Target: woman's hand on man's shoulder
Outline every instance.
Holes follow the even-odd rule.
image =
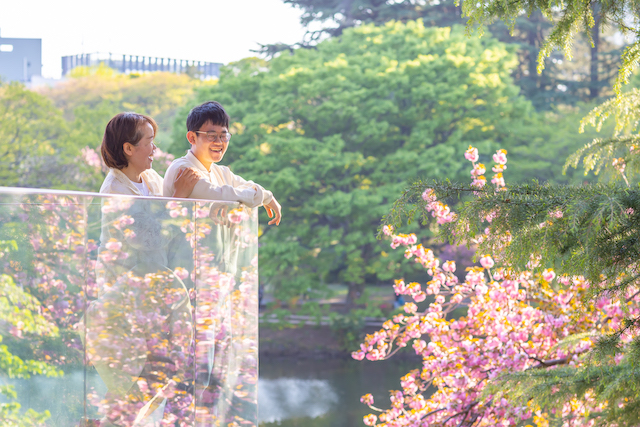
[[[192,168],[183,168],[185,169],[180,169],[174,181],[174,186],[175,190],[173,196],[179,198],[188,198],[191,194],[196,184],[201,178],[200,174],[196,170]]]

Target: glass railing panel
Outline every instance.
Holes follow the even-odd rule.
[[[4,299],[0,301],[3,343],[9,351],[28,361],[31,378],[2,378],[3,382],[16,386],[23,418],[29,409],[44,413],[46,426],[98,425],[102,426],[223,425],[236,421],[241,425],[257,425],[257,213],[236,204],[81,194],[38,194],[32,191],[0,189],[0,261]],[[7,310],[17,310],[19,316],[9,315]]]
[[[196,411],[196,426],[222,425],[257,425],[258,296],[257,219],[257,210],[241,206],[218,203],[197,203],[194,227],[194,242],[196,246],[195,271],[196,369],[195,397]]]
[[[77,329],[84,315],[89,253],[96,243],[88,240],[86,211],[93,198],[73,195],[29,194],[0,192],[0,265],[2,270],[0,312],[2,328],[2,345],[6,351],[20,360],[3,353],[3,363],[11,362],[3,369],[5,376],[1,381],[14,387],[22,409],[13,413],[16,419],[30,419],[25,410],[32,409],[47,418],[46,425],[64,426],[75,425],[85,414],[84,362],[82,341]]]
[[[194,322],[190,291],[193,287],[188,272],[193,267],[194,248],[189,241],[191,232],[185,222],[193,216],[193,202],[179,202],[140,198],[113,197],[101,199],[100,209],[91,209],[89,213],[90,223],[99,225],[100,235],[94,272],[97,291],[91,295],[85,318],[85,339],[87,360],[99,376],[87,376],[96,382],[89,386],[91,392],[89,401],[98,410],[102,424],[111,425],[158,425],[162,421],[179,420],[186,422],[193,419],[193,350]],[[101,388],[106,390],[103,396],[98,392]]]

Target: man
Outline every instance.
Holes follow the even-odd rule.
[[[186,156],[174,160],[166,172],[164,181],[163,194],[168,197],[175,193],[174,182],[180,171],[186,168],[192,168],[197,171],[201,178],[195,185],[189,197],[199,199],[241,202],[249,207],[264,206],[270,218],[269,225],[275,224],[279,225],[281,218],[281,206],[270,191],[251,181],[246,180],[235,174],[226,166],[220,166],[215,163],[221,161],[228,147],[231,135],[228,131],[229,125],[229,116],[221,105],[213,100],[202,104],[192,109],[187,117],[187,138],[191,146]]]

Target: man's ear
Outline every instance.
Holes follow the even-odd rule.
[[[195,145],[196,141],[196,133],[192,131],[188,131],[186,135],[187,139],[191,145]]]

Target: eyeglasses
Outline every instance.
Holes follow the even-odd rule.
[[[195,133],[200,134],[205,134],[209,142],[213,142],[217,140],[219,140],[224,143],[229,142],[231,135],[233,135],[228,132],[224,132],[219,135],[215,132],[211,131],[206,132],[202,131],[195,131]]]

